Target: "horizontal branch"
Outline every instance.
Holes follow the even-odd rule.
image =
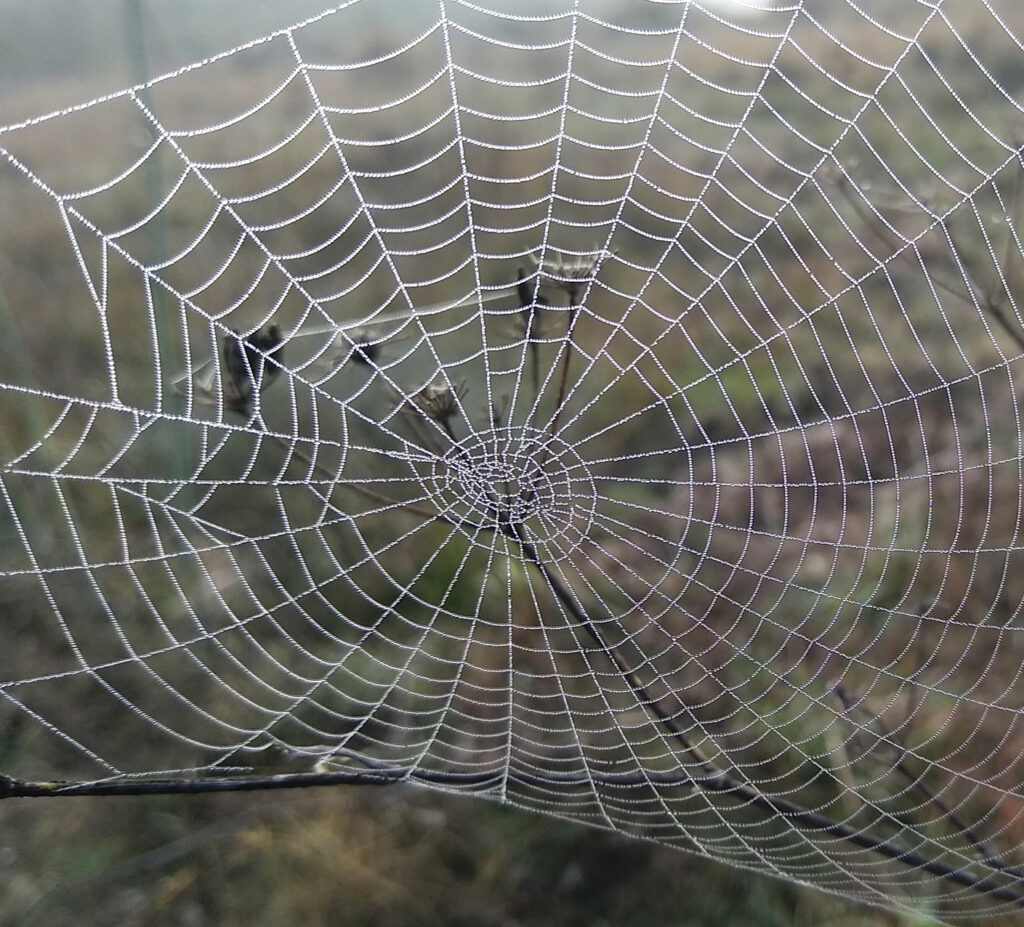
[[[768,813],[772,818],[797,824],[809,831],[827,834],[878,854],[907,867],[924,871],[947,881],[1024,908],[1024,891],[940,862],[896,842],[879,838],[781,799],[754,792],[722,775],[696,777],[677,773],[547,773],[543,775],[509,771],[467,773],[374,765],[370,768],[260,776],[213,777],[201,779],[115,779],[89,782],[20,780],[0,775],[0,799],[99,796],[129,796],[215,793],[353,785],[385,785],[405,783],[433,786],[459,787],[479,793],[505,789],[508,784],[561,788],[576,787],[591,790],[595,784],[616,788],[651,786],[690,788],[700,792],[728,795]]]

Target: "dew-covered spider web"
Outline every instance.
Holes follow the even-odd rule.
[[[773,9],[678,2],[421,3],[404,6],[353,0],[314,19],[122,93],[0,129],[5,327],[2,380],[0,738],[6,783],[59,779],[93,785],[297,775],[421,783],[620,831],[861,900],[952,920],[1024,907],[1024,563],[1021,424],[1024,19],[1015,1],[783,3]]]

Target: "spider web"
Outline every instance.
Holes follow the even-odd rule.
[[[1016,378],[1024,348],[1019,307],[1022,46],[1013,3],[800,3],[760,11],[685,3],[545,4],[525,13],[454,0],[387,15],[383,3],[355,2],[129,91],[0,129],[5,209],[21,218],[5,276],[10,331],[3,365],[3,648],[0,654],[0,730],[8,733],[4,773],[87,783],[233,777],[281,771],[386,776],[470,793],[653,840],[857,899],[948,919],[1013,911],[1024,894],[1022,781],[1022,437]]]

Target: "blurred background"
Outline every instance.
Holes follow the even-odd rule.
[[[965,284],[1011,275],[1020,251],[993,254],[981,241],[1002,240],[1014,215],[1018,166],[1000,167],[1001,148],[954,112],[947,135],[927,142],[925,162],[957,184],[939,182],[914,157],[933,127],[892,121],[905,101],[894,95],[860,121],[867,134],[837,145],[835,161],[870,190],[875,142],[889,142],[884,161],[908,185],[880,184],[888,222],[880,232],[843,202],[842,178],[817,167],[818,149],[841,118],[850,86],[870,97],[876,66],[859,55],[886,56],[885,29],[911,34],[924,20],[918,4],[805,2],[783,78],[759,88],[757,80],[775,42],[762,35],[790,18],[722,0],[693,15],[690,64],[710,81],[673,91],[699,115],[736,119],[750,100],[718,99],[715,84],[756,94],[764,109],[746,122],[775,155],[737,156],[724,187],[711,187],[652,299],[689,301],[756,227],[810,175],[810,192],[767,235],[739,296],[725,286],[702,299],[710,314],[685,324],[703,357],[663,349],[658,368],[695,387],[687,440],[718,449],[708,460],[695,456],[692,473],[727,486],[722,497],[689,502],[707,532],[686,545],[713,551],[700,568],[710,623],[733,621],[727,602],[747,602],[751,613],[772,615],[773,588],[756,577],[781,577],[808,639],[841,638],[834,651],[797,652],[783,627],[759,631],[755,660],[776,666],[798,693],[841,671],[872,693],[876,709],[947,762],[967,727],[978,748],[962,766],[989,763],[993,782],[1010,792],[1018,781],[1018,735],[1005,721],[869,679],[868,668],[832,657],[865,653],[904,676],[956,663],[962,676],[949,690],[1017,706],[1003,690],[1020,668],[1020,647],[979,629],[912,636],[887,617],[983,615],[992,626],[1016,629],[1024,583],[1015,560],[1019,485],[1017,432],[997,423],[1014,421],[1016,338],[991,320],[997,301],[948,296],[952,322],[936,313],[929,272],[899,263],[890,233],[917,234],[925,199],[936,211],[961,188],[991,182],[966,220],[966,251],[937,231],[920,249],[940,269],[971,263]],[[211,796],[17,800],[0,802],[0,924],[495,925],[912,925],[928,918],[880,911],[658,844],[471,797],[404,785]],[[177,0],[63,0],[45,3],[0,1],[0,128],[73,107],[270,34],[328,9],[326,3]],[[73,250],[57,209],[6,161],[0,168],[0,314],[8,334],[0,350],[4,383],[86,397],[104,394],[108,370],[96,370],[99,338],[80,264],[99,279],[92,242]],[[970,3],[931,24],[919,41],[928,53],[906,67],[904,89],[937,113],[964,95],[981,118],[999,121],[1006,138],[1020,137],[1019,111],[993,95],[967,51],[984,46],[986,66],[1013,100],[1024,85],[1016,7],[1007,7],[1008,30]],[[153,141],[142,121],[112,106],[21,129],[0,141],[56,189],[78,191],[105,180]],[[201,125],[264,96],[283,66],[279,47],[257,45],[209,71],[155,88],[151,101],[169,119]],[[314,29],[304,38],[306,60],[369,59],[437,18],[432,5],[397,2],[360,4],[341,29]],[[24,577],[4,576],[0,681],[55,671],[56,636],[46,602]],[[682,180],[664,164],[621,246],[625,266],[609,271],[608,287],[633,298],[651,240],[673,226],[680,199],[702,188],[706,151],[678,152],[696,174]],[[124,768],[157,768],[162,758],[122,717],[70,689],[41,697],[37,710],[70,731],[98,732]],[[0,708],[0,772],[29,776],[96,774],[21,713]],[[111,280],[125,284],[105,310],[121,324],[111,363],[139,402],[154,402],[145,317],[131,316],[141,297],[128,269],[111,264]],[[29,529],[36,551],[67,550],[59,501],[43,491],[14,487],[12,507],[35,512]],[[588,14],[661,31],[687,13],[687,4],[583,0]],[[787,723],[794,741],[828,740],[821,721],[765,683],[744,702]],[[4,411],[4,459],[23,452],[45,429],[45,400],[35,396]],[[95,198],[96,228],[120,227],[161,177]],[[799,481],[804,465],[822,485],[844,485],[844,497],[761,494],[755,507],[750,485]],[[354,79],[338,93],[395,99],[426,67],[415,59],[368,89]],[[998,804],[998,830],[1009,848],[1021,843],[1020,802],[1008,795]],[[791,354],[774,358],[756,333],[792,325]],[[496,146],[487,167],[500,175],[546,153],[509,153]],[[750,338],[751,362],[700,387],[703,371],[743,352]],[[605,214],[587,226],[582,207],[566,220],[584,230],[568,243],[583,248],[599,237]],[[662,436],[619,430],[607,447],[653,449]],[[541,18],[564,3],[531,0],[488,7]],[[772,528],[802,503],[813,515],[805,532]],[[652,343],[666,331],[653,311],[633,331],[640,343]],[[82,498],[76,517],[103,530],[102,502]],[[385,285],[368,273],[363,289],[373,306],[390,308]],[[20,564],[19,540],[9,524],[0,539],[6,562]],[[958,452],[974,477],[921,481],[920,477],[954,471]],[[463,294],[455,278],[423,293],[441,301]],[[497,288],[511,277],[508,261],[496,262],[483,283]],[[169,346],[166,365],[185,366],[187,339]],[[842,604],[819,616],[815,591],[825,588]],[[707,703],[730,682],[714,679],[693,691]],[[136,245],[152,262],[170,245],[151,238]],[[981,820],[986,800],[966,788],[960,798]],[[192,329],[189,338],[216,354],[218,335]],[[824,304],[834,310],[801,327],[801,309]],[[596,356],[602,335],[597,323],[579,337]],[[712,117],[699,131],[706,144],[723,144]],[[532,246],[525,234],[500,247],[520,256]],[[751,451],[747,434],[788,435]],[[649,402],[639,386],[627,387],[625,407]],[[769,294],[768,305],[735,310],[751,294]],[[909,474],[901,493],[888,494],[892,472]],[[228,321],[251,328],[266,319],[250,312]],[[615,44],[624,57],[643,43],[631,35]],[[828,116],[808,103],[807,91],[841,115]],[[837,54],[828,29],[859,54]],[[169,458],[178,439],[168,433],[157,444]],[[252,446],[238,442],[237,459],[256,459]],[[909,512],[879,526],[877,512]],[[730,196],[739,189],[749,198],[738,211]],[[859,298],[876,312],[846,312]],[[893,363],[890,344],[906,351]]]

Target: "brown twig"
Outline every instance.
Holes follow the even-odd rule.
[[[517,542],[525,558],[540,572],[551,591],[574,620],[593,640],[621,677],[626,681],[638,703],[651,712],[662,726],[666,728],[687,754],[692,756],[705,774],[710,777],[721,777],[725,775],[689,738],[675,719],[647,689],[634,671],[628,668],[614,648],[605,641],[597,626],[566,587],[542,560],[535,547],[525,534],[525,528],[520,524],[508,524],[502,531]]]
[[[578,317],[578,307],[575,302],[576,290],[570,292],[570,300],[569,318],[564,343],[564,350],[555,409],[547,429],[547,438],[552,437],[556,431],[559,420],[564,410],[566,393],[568,384],[568,377],[572,354],[574,330]]]
[[[450,522],[446,517],[436,512],[432,512],[413,503],[395,499],[351,481],[339,481],[336,474],[320,463],[313,461],[310,456],[276,435],[268,435],[272,441],[284,450],[289,456],[297,459],[327,479],[332,487],[343,487],[374,501],[382,503],[392,508],[400,508],[428,519]]]
[[[773,817],[795,822],[808,829],[838,838],[913,869],[919,869],[943,879],[1024,909],[1024,894],[988,878],[973,875],[890,840],[875,837],[778,798],[771,798],[752,791],[724,775],[697,777],[668,773],[604,773],[592,770],[582,774],[530,774],[514,769],[465,773],[369,764],[367,768],[254,777],[221,777],[202,779],[115,779],[96,782],[26,781],[0,775],[0,799],[90,796],[127,796],[218,793],[347,785],[386,785],[406,782],[491,793],[507,788],[509,782],[532,786],[592,788],[595,783],[618,787],[689,787],[701,791],[729,795],[769,813]]]
[[[947,219],[943,219],[941,225],[956,260],[956,272],[945,272],[935,265],[929,267],[928,276],[938,288],[973,307],[979,307],[993,318],[1003,331],[1024,351],[1024,333],[1007,314],[1004,307],[1012,274],[1013,261],[1009,257],[1012,232],[1007,231],[1008,238],[1004,260],[1006,288],[1001,283],[990,288],[984,286],[972,269],[972,262]],[[902,238],[875,212],[870,209],[864,200],[853,192],[848,178],[841,174],[837,181],[837,187],[863,224],[869,230],[889,248],[893,255],[912,264],[914,252],[908,250],[909,241]],[[1015,176],[1011,210],[1016,206],[1019,172]]]
[[[864,699],[857,699],[840,683],[833,686],[833,693],[847,712],[858,712],[868,717],[868,721],[875,730],[870,730],[871,735],[877,739],[878,743],[890,751],[892,768],[905,778],[928,802],[938,809],[941,815],[960,832],[975,849],[986,864],[1024,882],[1024,871],[1010,865],[990,850],[973,829],[962,820],[948,804],[923,781],[923,776],[915,773],[904,762],[905,750],[897,741],[881,719],[870,713],[859,711]]]

